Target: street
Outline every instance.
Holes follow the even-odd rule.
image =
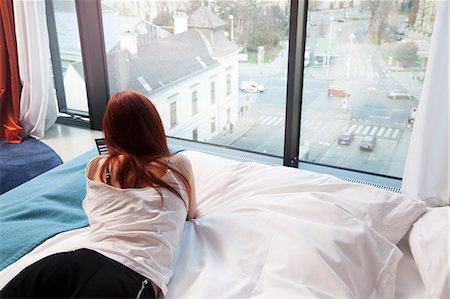
[[[411,132],[408,122],[412,107],[417,107],[423,83],[415,79],[421,74],[405,71],[394,71],[379,54],[377,49],[367,39],[365,35],[368,24],[367,18],[338,22],[334,20],[343,17],[342,12],[310,12],[310,18],[308,30],[307,46],[314,50],[318,38],[328,38],[335,54],[331,59],[331,66],[325,66],[321,63],[308,65],[304,71],[302,119],[300,144],[308,148],[303,149],[300,159],[311,162],[397,177],[401,177]],[[239,81],[250,80],[264,85],[265,91],[261,93],[248,93],[240,92],[240,106],[246,107],[235,126],[234,133],[214,138],[208,142],[224,144],[237,148],[279,156],[283,155],[287,74],[287,41],[284,41],[282,51],[274,61],[262,64],[240,63]],[[378,141],[372,152],[361,151],[357,145],[366,134],[376,136]],[[339,134],[345,130],[349,130],[354,133],[355,138],[350,145],[339,145],[337,141]],[[394,90],[406,90],[415,97],[411,99],[393,99],[388,97],[389,91]],[[350,92],[348,97],[328,97],[328,89],[331,85]]]

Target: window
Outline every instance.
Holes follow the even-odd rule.
[[[227,74],[226,77],[226,84],[227,92],[227,96],[231,95],[231,74]]]
[[[177,122],[172,121],[175,113],[161,113],[162,118],[172,118],[163,122],[177,125],[177,129],[168,131],[169,136],[193,140],[192,130],[197,127],[203,141],[208,143],[233,146],[239,149],[283,156],[288,46],[288,32],[290,1],[251,1],[253,5],[242,5],[248,0],[226,1],[209,1],[206,5],[197,0],[150,1],[102,0],[101,4],[109,88],[111,92],[130,88],[144,94],[159,107],[167,107],[168,94],[178,93],[177,108]],[[240,91],[239,87],[242,81],[252,81],[260,86],[257,93],[250,90]],[[233,133],[218,137],[217,128],[222,128],[235,119]],[[270,117],[277,121],[268,126],[259,121],[264,117]],[[246,106],[246,112],[238,118],[239,106]],[[208,124],[214,116],[215,130],[210,129]]]
[[[215,117],[214,117],[210,119],[210,132],[213,133],[216,131],[216,121]]]
[[[192,140],[194,141],[198,141],[198,130],[196,127],[192,132]]]
[[[211,105],[215,103],[216,99],[216,86],[215,81],[210,83],[210,99]]]
[[[192,115],[194,115],[198,113],[198,106],[197,91],[195,90],[196,91],[192,91],[191,95],[192,107]]]
[[[178,123],[177,122],[177,102],[172,102],[170,105],[170,126],[171,128],[175,127]]]
[[[55,77],[55,86],[57,90],[59,108],[60,112],[73,115],[88,116],[88,105],[82,54],[77,17],[75,5],[75,0],[70,0],[66,1],[55,1],[47,3],[48,7],[52,8],[47,11],[47,15],[49,32],[55,34],[49,34],[51,46],[54,49],[52,53],[52,61]]]
[[[225,1],[210,1],[203,5],[197,0],[177,1],[123,1],[101,0],[104,41],[104,52],[108,73],[108,79],[91,76],[85,80],[88,86],[96,86],[91,80],[108,81],[110,92],[131,88],[143,93],[159,108],[165,124],[177,128],[168,132],[169,136],[194,140],[193,130],[197,129],[205,143],[229,146],[234,149],[283,158],[285,165],[296,166],[298,160],[313,164],[396,178],[401,178],[407,149],[427,65],[429,49],[437,1],[335,1],[317,0],[306,1],[267,1],[251,1],[253,5],[243,5],[247,0]],[[377,142],[371,151],[361,150],[359,146],[365,136],[373,136]],[[220,134],[233,121],[233,134]],[[166,97],[170,94],[178,94],[176,103]],[[196,96],[192,94],[192,84],[198,84]],[[86,63],[91,72],[96,66]],[[80,11],[80,19],[87,11]]]
[[[310,1],[308,17],[303,88],[303,105],[301,119],[301,135],[300,146],[305,148],[301,152],[308,156],[299,156],[302,160],[315,163],[394,177],[402,177],[411,131],[409,123],[413,109],[418,106],[429,50],[431,27],[422,23],[422,17],[428,20],[434,16],[436,5],[417,0],[417,5],[403,5],[394,1],[364,1],[359,4],[353,1],[341,1],[338,6],[328,1]],[[377,144],[370,151],[360,144],[369,138],[377,140]],[[339,137],[344,132],[354,137],[353,142],[342,143]]]

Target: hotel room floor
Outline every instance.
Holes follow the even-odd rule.
[[[91,130],[87,128],[74,127],[60,124],[55,124],[46,132],[45,136],[41,141],[53,149],[61,158],[64,163],[96,147],[95,138],[99,138],[103,137],[102,132],[95,130]]]

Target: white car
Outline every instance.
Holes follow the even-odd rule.
[[[403,90],[390,90],[388,94],[388,97],[394,99],[412,99],[415,97],[408,92],[409,91]]]
[[[252,81],[242,81],[240,86],[240,90],[243,92],[255,92],[253,93],[263,92],[264,90],[264,86]]]

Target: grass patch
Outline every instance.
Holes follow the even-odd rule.
[[[268,63],[274,60],[279,54],[282,49],[282,47],[278,46],[277,47],[272,49],[266,50],[264,57],[264,63]],[[257,52],[249,51],[248,54],[248,62],[251,63],[257,63],[258,61],[258,56]]]

